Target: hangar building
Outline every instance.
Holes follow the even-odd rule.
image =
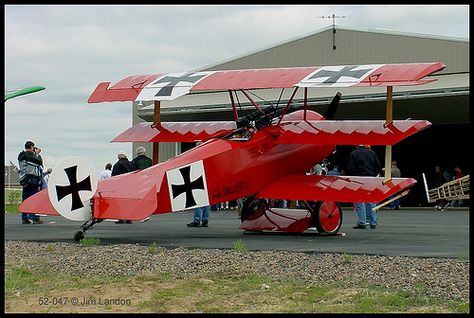
[[[425,119],[431,122],[432,126],[392,146],[392,159],[397,161],[403,177],[412,177],[418,181],[411,194],[402,199],[402,205],[426,205],[421,172],[427,173],[430,188],[434,187],[431,176],[436,165],[440,165],[443,170],[452,169],[454,165],[459,165],[465,174],[469,173],[471,159],[465,148],[470,126],[469,111],[469,39],[367,29],[358,29],[329,26],[307,35],[302,36],[196,70],[201,71],[304,66],[432,62],[440,61],[447,65],[445,69],[426,79],[437,79],[432,83],[415,86],[398,86],[393,88],[394,119]],[[350,88],[322,88],[309,90],[309,109],[323,113],[337,91],[342,92],[342,98],[335,119],[351,119],[355,120],[372,119],[385,120],[386,88],[360,87]],[[161,103],[161,121],[194,121],[233,120],[228,93],[206,97],[189,95],[174,101]],[[133,125],[145,121],[153,121],[154,104],[140,104],[135,102],[133,106]],[[160,161],[170,158],[193,146],[188,144],[160,143]],[[256,101],[265,104],[278,102],[282,90],[264,90],[255,93]],[[349,153],[354,147],[338,147],[336,156],[330,159],[343,167]],[[385,155],[385,146],[374,146],[375,151],[383,165]],[[239,116],[255,109],[248,103],[241,105]],[[152,153],[152,143],[134,143],[134,149],[139,145],[145,146],[148,153]],[[283,101],[289,97],[290,91],[283,93]],[[296,103],[302,100],[301,92],[295,98]]]

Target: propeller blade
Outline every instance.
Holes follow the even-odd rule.
[[[323,116],[324,116],[324,118],[329,120],[333,119],[340,101],[341,97],[342,94],[339,92],[338,91],[332,100],[328,108]]]

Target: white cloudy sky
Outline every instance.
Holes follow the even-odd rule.
[[[84,157],[99,174],[106,162],[115,163],[118,150],[125,150],[132,155],[132,144],[108,142],[131,125],[131,102],[90,104],[86,101],[98,83],[104,81],[114,82],[133,74],[147,74],[190,71],[295,37],[311,33],[331,24],[333,20],[320,18],[334,14],[347,17],[337,20],[337,25],[361,29],[374,28],[405,32],[469,38],[469,5],[443,6],[346,6],[290,5],[228,6],[205,5],[193,6],[139,6],[5,5],[5,90],[39,84],[46,87],[45,91],[9,100],[5,105],[5,164],[11,161],[17,164],[17,155],[23,148],[26,140],[32,140],[42,148],[46,167],[53,167],[63,158],[74,156]]]

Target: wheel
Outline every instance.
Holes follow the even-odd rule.
[[[319,233],[323,233],[329,235],[336,235],[342,225],[342,210],[340,204],[336,202],[330,201],[323,201],[316,204],[313,214],[314,223]]]
[[[246,220],[252,220],[257,218],[264,214],[264,213],[266,209],[266,202],[262,199],[248,198],[244,203],[241,210],[241,222],[245,221]]]
[[[83,238],[84,238],[85,234],[83,231],[79,231],[75,233],[74,238],[75,242],[79,243]]]

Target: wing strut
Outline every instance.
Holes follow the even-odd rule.
[[[236,121],[237,123],[238,118],[238,114],[234,100],[232,92],[232,90],[229,90],[229,94],[230,98],[233,111],[234,121]]]
[[[387,93],[386,116],[386,121],[385,125],[386,127],[392,124],[393,122],[393,86],[387,86]],[[385,160],[385,170],[384,183],[385,183],[391,180],[391,164],[392,158],[391,145],[386,145]]]
[[[248,94],[246,91],[247,90],[242,89],[240,90],[252,104],[256,109],[263,112],[263,111],[259,104],[254,101]]]
[[[306,86],[304,89],[304,121],[306,121],[307,113],[307,108],[308,106],[307,101],[308,93],[308,89]]]
[[[160,101],[156,100],[154,102],[154,110],[153,123],[154,125],[158,125],[161,121],[160,116]],[[153,142],[153,165],[157,164],[159,161],[159,142]]]
[[[281,122],[283,118],[283,117],[287,112],[292,102],[294,97],[297,92],[299,87],[297,86],[289,99],[287,104],[282,113],[278,122],[278,124],[279,126]],[[305,113],[306,115],[306,112]]]

